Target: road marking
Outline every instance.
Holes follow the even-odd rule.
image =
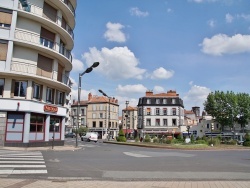
[[[139,154],[132,153],[130,152],[123,152],[124,154],[129,156],[141,158],[140,157],[142,158],[143,157],[152,157],[150,156]]]
[[[28,164],[43,164],[46,162],[42,161],[0,161],[0,164],[5,164],[9,162],[15,164],[19,164],[17,163],[25,164],[23,163]]]
[[[12,165],[6,164],[8,165],[0,165],[0,168],[46,168],[46,165],[19,165],[21,164],[17,165]]]
[[[47,172],[47,170],[0,170],[0,174],[2,175],[9,174],[7,175],[16,174],[14,175],[21,174],[46,174]]]
[[[14,158],[12,157],[8,158],[4,157],[6,158],[0,158],[0,160],[31,160],[36,161],[45,160],[42,158]]]

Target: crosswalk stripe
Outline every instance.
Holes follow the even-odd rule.
[[[15,151],[5,151],[1,150],[0,155],[0,175],[11,175],[16,174],[14,175],[21,174],[44,174],[48,173],[46,169],[45,161],[41,152],[33,151],[35,152]]]
[[[9,174],[7,175],[16,174],[14,175],[21,174],[46,174],[47,172],[47,170],[0,170],[0,175],[4,175]]]
[[[15,164],[21,163],[24,164],[22,163],[31,164],[42,164],[46,162],[43,161],[0,161],[0,164],[12,163]]]

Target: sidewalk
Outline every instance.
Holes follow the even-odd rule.
[[[71,181],[61,180],[46,180],[24,179],[18,179],[0,178],[0,188],[69,188],[73,187],[82,188],[80,187],[89,188],[107,188],[105,187],[112,188],[168,188],[250,188],[250,181],[191,181],[193,182],[185,181],[128,181],[130,182],[122,181],[103,181],[75,180]]]

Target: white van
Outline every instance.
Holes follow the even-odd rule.
[[[84,141],[88,141],[88,142],[92,141],[97,142],[98,140],[98,134],[93,132],[87,132],[85,135],[81,136],[81,140]]]

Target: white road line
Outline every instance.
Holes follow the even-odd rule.
[[[43,158],[0,158],[0,160],[31,160],[36,161],[43,160]]]
[[[14,174],[46,174],[47,172],[47,170],[0,170],[0,175],[4,175],[7,174],[9,175]]]
[[[46,168],[46,165],[0,165],[0,168]]]
[[[22,163],[22,164],[24,163],[27,164],[25,163],[30,164],[43,164],[46,162],[42,161],[0,161],[0,164],[4,164],[9,163],[17,164]]]
[[[139,154],[137,154],[129,152],[123,152],[124,154],[129,156],[136,157],[152,157],[150,156]]]
[[[6,153],[4,154],[0,154],[0,156],[18,156],[16,157],[21,156],[28,156],[35,157],[38,156],[36,157],[42,156],[41,153],[21,153],[15,154],[17,153],[12,154],[8,154]]]

